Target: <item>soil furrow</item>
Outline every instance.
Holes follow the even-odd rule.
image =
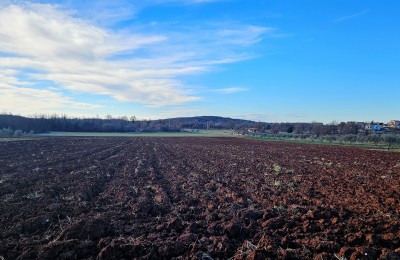
[[[400,154],[356,148],[259,141],[234,138],[137,138],[44,138],[32,141],[0,143],[0,256],[6,259],[169,259],[338,259],[359,259],[367,256],[371,259],[400,259]]]

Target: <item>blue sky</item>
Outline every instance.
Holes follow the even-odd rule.
[[[280,1],[264,0],[152,0],[80,1],[75,0],[55,1],[36,1],[0,0],[0,110],[25,115],[58,113],[76,116],[134,115],[142,119],[148,119],[203,115],[215,115],[271,122],[352,121],[387,121],[400,118],[400,22],[398,15],[400,4],[397,0],[368,1],[342,0],[329,1],[305,0]]]

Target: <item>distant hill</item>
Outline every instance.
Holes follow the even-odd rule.
[[[227,117],[213,116],[196,116],[192,117],[181,117],[166,119],[164,120],[175,120],[182,121],[186,122],[191,121],[203,122],[204,123],[208,121],[212,121],[220,123],[224,123],[233,122],[238,123],[236,122],[243,123],[255,123],[254,121],[248,120],[231,118]]]
[[[193,117],[183,117],[166,119],[163,121],[169,121],[175,124],[179,124],[183,127],[192,128],[198,128],[203,129],[207,128],[207,123],[209,127],[216,128],[233,129],[239,127],[248,127],[255,126],[257,123],[253,121],[240,119],[236,119],[227,117],[211,116],[195,116]]]

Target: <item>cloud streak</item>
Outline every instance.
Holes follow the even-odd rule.
[[[351,15],[345,16],[343,16],[334,20],[334,22],[339,23],[337,22],[341,22],[352,19],[365,15],[369,13],[369,10],[364,10],[362,11]]]
[[[215,2],[228,1],[226,0],[152,0],[156,3],[172,3],[195,4],[203,4]]]
[[[223,94],[231,94],[239,92],[244,92],[249,90],[250,89],[239,87],[232,87],[230,88],[224,88],[216,89],[213,91]]]

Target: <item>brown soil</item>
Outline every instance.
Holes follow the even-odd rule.
[[[168,259],[172,258],[187,259],[313,259],[400,259],[400,154],[350,148],[223,138],[48,138],[40,140],[0,143],[0,256],[6,259]]]

